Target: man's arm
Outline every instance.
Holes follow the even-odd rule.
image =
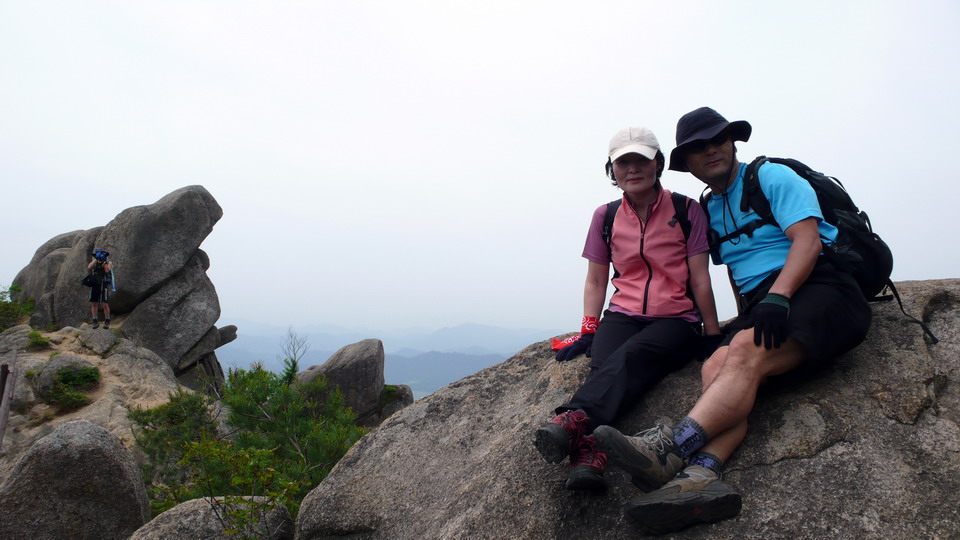
[[[795,223],[783,231],[791,243],[783,269],[768,292],[790,298],[809,276],[816,263],[822,248],[817,218],[811,217]]]

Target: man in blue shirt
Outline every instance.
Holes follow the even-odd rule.
[[[686,417],[673,427],[658,426],[629,438],[608,425],[597,429],[593,435],[612,463],[631,473],[634,484],[648,492],[626,506],[627,515],[651,533],[673,532],[695,523],[711,522],[737,515],[742,500],[733,487],[719,480],[723,465],[742,442],[747,432],[747,418],[753,406],[758,388],[768,377],[814,371],[858,345],[866,337],[872,313],[855,280],[823,260],[821,242],[834,242],[837,230],[823,220],[816,195],[809,183],[784,165],[765,163],[758,171],[760,185],[776,221],[759,227],[750,234],[732,235],[717,248],[728,266],[740,296],[741,313],[727,326],[728,334],[702,368],[702,395]],[[761,218],[751,209],[742,212],[740,203],[746,166],[737,160],[735,141],[747,141],[753,128],[745,121],[729,122],[711,108],[703,107],[682,116],[677,126],[677,146],[671,153],[669,169],[691,173],[710,188],[707,208],[715,237],[724,237]]]

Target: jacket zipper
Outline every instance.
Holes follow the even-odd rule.
[[[641,227],[641,233],[639,254],[644,263],[647,267],[648,273],[648,277],[645,284],[642,310],[642,314],[646,316],[648,308],[649,290],[652,280],[652,266],[646,258],[644,253],[645,233],[646,225],[634,208],[634,212],[637,217]]]

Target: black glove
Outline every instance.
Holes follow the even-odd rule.
[[[587,357],[591,357],[592,351],[592,345],[595,333],[580,334],[579,339],[559,350],[556,356],[556,360],[561,362],[571,360],[580,354],[585,353]]]
[[[696,358],[700,361],[704,361],[712,355],[720,345],[726,335],[722,334],[701,336],[699,347]]]
[[[753,308],[754,334],[754,344],[759,347],[762,343],[766,349],[777,348],[787,339],[787,322],[789,314],[789,298],[775,293],[769,293]]]

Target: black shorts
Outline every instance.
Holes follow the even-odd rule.
[[[872,311],[855,280],[848,274],[837,270],[826,262],[816,266],[809,277],[790,299],[790,312],[788,320],[788,336],[800,342],[804,347],[803,370],[815,370],[856,347],[866,336],[870,326]],[[758,287],[743,296],[746,307],[745,311],[725,327],[729,332],[722,345],[727,345],[738,331],[753,328],[752,308],[764,298],[779,274],[775,273],[762,282]]]
[[[108,300],[110,284],[105,282],[102,287],[99,283],[91,287],[90,300],[88,301],[93,302],[108,303]]]

